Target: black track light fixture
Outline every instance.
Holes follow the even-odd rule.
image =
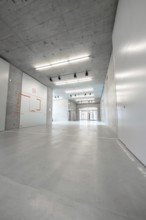
[[[75,72],[74,74],[74,78],[77,78],[77,74]]]
[[[61,80],[60,74],[58,77],[58,80]]]
[[[69,96],[72,97],[72,95]]]
[[[89,75],[87,70],[85,73],[85,76],[88,76]]]
[[[85,95],[86,97],[86,92]]]
[[[53,81],[51,76],[50,78],[49,78],[51,82]]]

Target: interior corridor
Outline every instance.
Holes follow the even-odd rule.
[[[113,132],[102,123],[92,122],[69,122],[63,123],[59,122],[49,126],[40,126],[2,132],[0,134],[0,219],[5,220],[63,220],[133,220],[146,220],[146,210],[145,206],[146,196],[146,174],[142,165],[126,149],[122,144],[119,144],[117,139]]]

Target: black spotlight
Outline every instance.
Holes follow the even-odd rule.
[[[72,95],[69,96],[72,97]]]
[[[73,95],[76,96],[76,95],[77,94]]]
[[[77,76],[75,72],[74,74],[74,78],[77,78]]]
[[[88,71],[86,71],[85,76],[86,76],[90,75],[88,73]]]
[[[50,78],[51,83],[53,81],[51,77]]]
[[[86,97],[86,92],[85,95]]]
[[[61,78],[62,77],[58,76],[58,80],[61,80]]]

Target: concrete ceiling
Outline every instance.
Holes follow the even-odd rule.
[[[100,99],[112,49],[112,33],[117,4],[117,0],[37,0],[0,0],[0,56],[4,58],[22,70],[46,85],[53,87],[56,95],[65,95],[64,90],[66,88],[72,88],[72,86],[59,87],[59,89],[50,82],[48,76],[54,77],[60,75],[71,74],[69,78],[73,78],[73,72],[84,72],[89,69],[89,75],[93,77],[93,82],[85,83],[74,85],[74,87],[81,88],[93,86],[97,100]],[[93,57],[88,61],[80,62],[64,66],[48,69],[44,71],[36,71],[34,67],[45,63],[49,63],[63,59],[78,56],[83,54],[89,54]],[[62,80],[67,77],[62,76]]]

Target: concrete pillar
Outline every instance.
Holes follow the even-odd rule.
[[[8,63],[2,59],[0,57],[0,131],[4,131],[5,129],[6,112],[7,96],[8,86],[9,70],[9,63]]]
[[[47,125],[48,125],[52,123],[52,100],[53,92],[51,88],[47,88]]]
[[[12,65],[10,65],[10,71],[9,75],[8,90],[7,102],[6,115],[6,121],[5,126],[6,130],[19,128],[20,118],[20,102],[22,83],[22,71],[21,71]]]

